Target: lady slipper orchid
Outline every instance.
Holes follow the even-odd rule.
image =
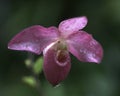
[[[45,27],[39,25],[35,25],[27,28],[22,31],[19,33],[9,42],[8,47],[10,49],[15,50],[28,51],[39,55],[40,54],[41,54],[43,50],[44,61],[43,68],[46,79],[54,86],[58,84],[66,78],[70,70],[71,66],[71,61],[69,52],[74,55],[77,59],[83,62],[89,62],[100,63],[103,55],[103,50],[100,44],[89,34],[84,31],[80,30],[83,29],[87,24],[87,19],[84,15],[83,17],[78,17],[65,20],[60,23],[58,28],[54,27],[45,28]]]

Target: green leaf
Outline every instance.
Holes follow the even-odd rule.
[[[38,58],[34,64],[33,69],[34,73],[37,74],[41,73],[43,68],[43,58],[41,57],[39,58]]]
[[[36,85],[36,81],[34,77],[30,76],[24,76],[22,79],[24,83],[25,83],[33,87],[37,86]]]

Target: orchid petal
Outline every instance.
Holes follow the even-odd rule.
[[[55,50],[54,46],[51,47],[51,44],[50,47],[48,46],[50,48],[46,48],[44,52],[43,50],[44,58],[44,62],[43,67],[45,76],[48,81],[54,86],[58,84],[66,78],[70,70],[71,66],[70,62],[71,62],[69,54],[70,53],[66,50]]]
[[[59,25],[59,30],[63,36],[67,37],[69,35],[79,30],[84,28],[87,24],[87,20],[88,21],[86,17],[84,16],[80,17],[73,18],[66,20],[62,21]]]
[[[37,25],[33,26],[32,26],[25,29],[19,33],[9,42],[8,47],[10,49],[16,50],[20,50],[29,51],[34,53],[39,54],[43,51],[44,48],[52,42],[55,41],[55,40],[58,36],[58,29],[55,27],[44,28],[44,27]]]
[[[68,47],[69,51],[81,61],[86,62],[91,62],[100,63],[103,56],[103,50],[100,44],[94,39],[93,38],[91,35],[85,32],[81,31],[82,32],[76,32],[76,33],[71,35],[71,37],[70,35],[67,41],[68,45]]]

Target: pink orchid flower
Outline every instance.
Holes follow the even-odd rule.
[[[70,70],[71,66],[71,61],[69,52],[74,55],[77,59],[83,62],[89,62],[100,63],[103,56],[103,50],[100,44],[89,34],[82,30],[87,24],[88,19],[84,16],[80,17],[72,18],[71,19],[65,20],[60,23],[58,28],[57,28],[53,26],[48,28],[42,27],[44,26],[36,25],[32,26],[25,29],[19,33],[9,42],[8,47],[10,49],[15,50],[28,51],[39,55],[40,54],[41,54],[43,50],[44,61],[43,68],[46,79],[54,86],[58,84],[66,78]]]

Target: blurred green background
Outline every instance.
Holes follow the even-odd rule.
[[[27,57],[27,52],[13,51],[7,49],[7,45],[10,39],[16,34],[23,29],[29,26],[37,24],[48,27],[53,25],[57,26],[62,20],[73,17],[79,16],[83,16],[83,15],[87,16],[89,21],[87,27],[83,29],[94,36],[94,38],[100,42],[103,47],[104,51],[104,55],[102,63],[98,65],[96,64],[79,62],[76,58],[71,55],[72,59],[72,66],[71,70],[67,79],[63,81],[59,87],[55,88],[50,85],[45,78],[43,73],[40,75],[41,85],[44,92],[46,96],[120,96],[120,30],[120,0],[0,0],[0,96],[39,96],[38,92],[33,88],[27,85],[21,81],[22,76],[30,75],[29,70],[25,67],[24,61]]]

